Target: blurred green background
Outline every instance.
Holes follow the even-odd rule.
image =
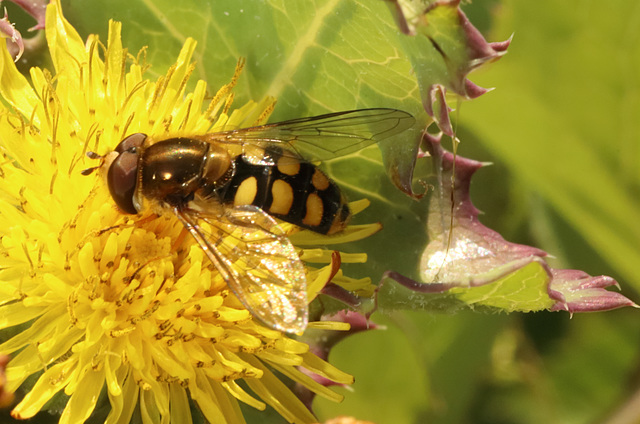
[[[457,123],[461,155],[495,164],[478,172],[472,184],[472,199],[483,212],[482,221],[511,241],[540,247],[552,254],[552,267],[581,269],[592,275],[610,275],[619,281],[623,293],[637,302],[640,288],[640,88],[640,3],[625,0],[560,2],[548,1],[488,0],[462,4],[461,8],[489,42],[514,38],[507,55],[469,75],[473,83],[496,90],[463,104],[453,116]],[[351,389],[336,389],[347,396],[341,405],[319,399],[314,406],[321,421],[341,414],[381,424],[438,423],[627,423],[640,422],[638,363],[640,327],[637,310],[630,308],[611,312],[570,316],[566,313],[486,315],[469,311],[453,315],[433,315],[414,310],[372,317],[387,328],[351,336],[332,351],[331,362],[357,377]],[[248,67],[238,87],[236,106],[271,93],[279,97],[274,118],[288,118],[358,107],[385,106],[406,109],[426,121],[406,60],[383,60],[399,52],[366,37],[371,28],[399,38],[387,4],[379,0],[289,1],[216,1],[120,0],[90,3],[79,0],[63,1],[63,12],[84,37],[97,32],[105,42],[108,18],[123,21],[123,42],[133,54],[147,45],[151,76],[162,74],[174,60],[186,36],[198,39],[196,77],[207,80],[213,89],[228,81],[238,56],[248,57]],[[381,177],[378,194],[384,199],[374,204],[367,218],[388,220],[385,235],[372,240],[370,268],[374,281],[388,267],[411,272],[421,236],[402,236],[404,230],[425,225],[417,211],[424,207],[395,192]],[[391,242],[402,246],[406,262],[381,263],[381,254]],[[246,408],[248,422],[283,422],[278,416],[255,413]],[[321,21],[323,39],[305,44],[311,25]],[[340,45],[340,52],[325,46]],[[363,65],[369,59],[377,66]]]

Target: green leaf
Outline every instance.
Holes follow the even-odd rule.
[[[532,262],[517,271],[492,283],[467,289],[461,288],[454,288],[450,291],[456,294],[458,299],[469,305],[501,309],[508,312],[517,311],[537,311],[550,308],[555,302],[548,295],[548,272],[539,262]]]
[[[247,1],[224,1],[206,2],[191,0],[179,3],[168,1],[144,1],[132,2],[119,0],[85,10],[78,3],[62,4],[66,14],[86,34],[105,27],[104,16],[128,22],[123,31],[123,43],[135,52],[144,46],[149,46],[148,62],[161,70],[170,62],[188,36],[198,41],[196,77],[205,79],[214,90],[228,81],[239,57],[247,58],[246,72],[236,88],[237,104],[271,95],[281,101],[272,117],[277,120],[356,108],[381,106],[401,108],[417,115],[421,114],[420,102],[416,96],[407,96],[415,89],[416,83],[411,71],[411,66],[397,46],[399,37],[404,37],[396,27],[388,9],[381,1],[313,1],[297,3],[282,1],[261,2]]]
[[[594,260],[604,260],[623,282],[640,288],[637,266],[640,261],[640,199],[637,194],[640,187],[639,157],[640,115],[640,88],[637,71],[639,53],[635,25],[632,20],[635,6],[627,2],[595,2],[588,7],[561,11],[550,1],[523,4],[508,1],[495,30],[499,34],[515,33],[512,52],[506,60],[478,78],[483,84],[497,86],[496,91],[462,107],[461,120],[499,160],[508,167],[514,181],[523,182],[518,190],[534,193],[563,220],[553,224],[551,231],[558,232],[568,225],[583,238],[587,245],[570,246],[562,233],[549,235],[539,241],[553,246],[552,254],[593,270],[590,261],[581,259],[592,248]]]
[[[370,331],[347,338],[331,351],[330,361],[341,368],[350,370],[357,378],[352,388],[338,389],[346,398],[338,407],[320,398],[314,404],[314,409],[321,421],[340,415],[352,416],[377,423],[396,423],[403,424],[429,422],[452,422],[465,416],[468,403],[473,399],[476,384],[484,378],[479,370],[488,365],[492,340],[505,324],[498,315],[481,315],[465,313],[443,317],[435,317],[416,311],[393,314],[389,317],[377,316],[375,320],[385,325],[382,329]]]

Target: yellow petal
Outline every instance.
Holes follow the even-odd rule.
[[[315,418],[302,402],[289,390],[285,384],[281,381],[258,360],[250,355],[243,355],[243,358],[256,367],[262,369],[264,375],[259,379],[245,379],[246,383],[260,398],[272,407],[281,415],[290,422],[301,423],[313,423],[318,421]]]
[[[132,415],[137,403],[139,390],[139,386],[131,375],[129,368],[121,368],[117,373],[118,377],[122,387],[122,395],[117,397],[113,396],[108,392],[110,401],[112,408],[104,424],[130,424]]]
[[[346,384],[352,384],[354,380],[354,377],[340,370],[311,353],[307,353],[302,355],[304,359],[303,367],[319,375],[339,383]]]
[[[107,83],[107,97],[112,99],[115,104],[119,104],[124,100],[125,94],[125,71],[126,51],[122,48],[121,33],[122,23],[111,20],[109,21],[108,46],[105,56],[105,68],[104,72]]]
[[[85,49],[84,43],[77,32],[64,17],[61,12],[59,0],[52,0],[47,8],[46,17],[46,27],[45,29],[47,41],[54,66],[56,70],[57,74],[64,74],[75,78],[80,79],[80,68],[78,64],[88,61],[88,54]]]
[[[196,380],[191,382],[189,389],[192,398],[199,406],[202,413],[207,420],[212,423],[225,423],[227,422],[221,410],[214,392],[211,386],[211,383],[202,370],[196,370]]]
[[[269,363],[273,368],[297,383],[301,384],[313,392],[325,398],[334,402],[341,402],[345,397],[333,391],[329,388],[319,383],[308,375],[298,370],[298,368],[285,366],[275,363]]]
[[[231,394],[236,398],[244,403],[262,411],[262,410],[266,409],[266,405],[264,403],[257,400],[245,392],[234,380],[229,380],[231,381],[223,382],[220,384]]]
[[[186,390],[177,383],[174,382],[169,384],[170,394],[171,413],[170,422],[174,423],[178,423],[182,422],[187,423],[191,423],[192,419],[188,396],[187,395]]]
[[[51,367],[42,374],[32,389],[27,394],[21,402],[16,406],[12,412],[12,417],[20,419],[24,419],[32,417],[59,391],[66,385],[70,377],[72,368],[77,364],[74,360],[70,360],[56,364]]]
[[[0,93],[2,97],[20,112],[25,117],[30,118],[34,110],[39,103],[39,99],[24,76],[18,71],[4,41],[0,47]],[[32,123],[38,126],[38,121]]]
[[[59,420],[59,424],[69,424],[82,423],[90,416],[94,409],[98,399],[101,390],[105,382],[105,376],[103,372],[88,370],[82,379],[80,385],[82,389],[74,392],[68,402]]]

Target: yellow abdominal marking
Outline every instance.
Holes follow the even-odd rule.
[[[306,206],[306,213],[303,219],[303,224],[310,226],[319,226],[321,223],[323,215],[323,204],[321,198],[317,194],[313,193],[307,197]]]
[[[316,169],[313,175],[311,180],[313,185],[317,190],[322,190],[320,191],[327,189],[329,186],[329,180],[327,176],[321,171],[318,169]]]
[[[278,171],[286,175],[292,176],[298,174],[300,170],[300,163],[295,160],[295,159],[283,156],[278,160],[277,167]]]
[[[257,179],[254,177],[249,177],[244,180],[239,186],[235,195],[234,200],[234,206],[243,205],[248,205],[252,204],[256,196],[257,192]]]
[[[294,194],[291,185],[282,180],[275,180],[271,190],[273,199],[269,211],[271,213],[283,215],[287,215],[289,212],[294,200]]]

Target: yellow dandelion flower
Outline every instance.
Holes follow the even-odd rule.
[[[187,40],[177,60],[166,75],[153,82],[143,78],[144,68],[121,46],[121,24],[111,21],[106,48],[92,35],[85,43],[61,14],[59,2],[53,1],[47,8],[46,35],[56,74],[32,67],[29,81],[17,71],[6,48],[0,47],[0,141],[2,160],[0,173],[0,329],[5,329],[0,353],[13,355],[7,366],[5,390],[11,394],[21,387],[26,393],[11,413],[22,420],[36,415],[53,397],[64,398],[60,423],[81,423],[92,415],[101,397],[109,400],[106,423],[129,423],[135,411],[144,422],[190,422],[192,401],[208,421],[218,423],[244,423],[238,400],[262,411],[268,404],[290,422],[316,422],[312,414],[276,375],[274,370],[320,395],[339,402],[342,397],[310,378],[301,368],[338,383],[349,384],[354,379],[311,353],[308,345],[259,323],[228,288],[224,277],[209,261],[206,252],[190,237],[185,237],[183,225],[174,216],[147,214],[143,216],[123,215],[115,206],[107,188],[97,176],[83,176],[80,170],[96,165],[84,156],[87,151],[106,153],[128,134],[143,133],[153,137],[168,134],[204,134],[229,127],[241,128],[265,122],[275,102],[271,99],[250,103],[229,115],[234,80],[206,103],[206,84],[199,80],[191,93],[185,87],[193,67],[190,61],[196,42]],[[364,295],[372,293],[369,280],[350,280],[339,271],[336,255],[327,250],[302,248],[323,243],[322,237],[285,223],[281,227],[297,247],[297,254],[306,264],[306,302],[310,302],[330,279],[351,291]],[[349,227],[332,241],[344,242],[365,237],[379,229],[374,225]],[[309,325],[344,331],[344,324],[321,322]],[[342,261],[363,262],[365,255],[342,255]],[[350,205],[355,212],[365,205],[361,202]]]

